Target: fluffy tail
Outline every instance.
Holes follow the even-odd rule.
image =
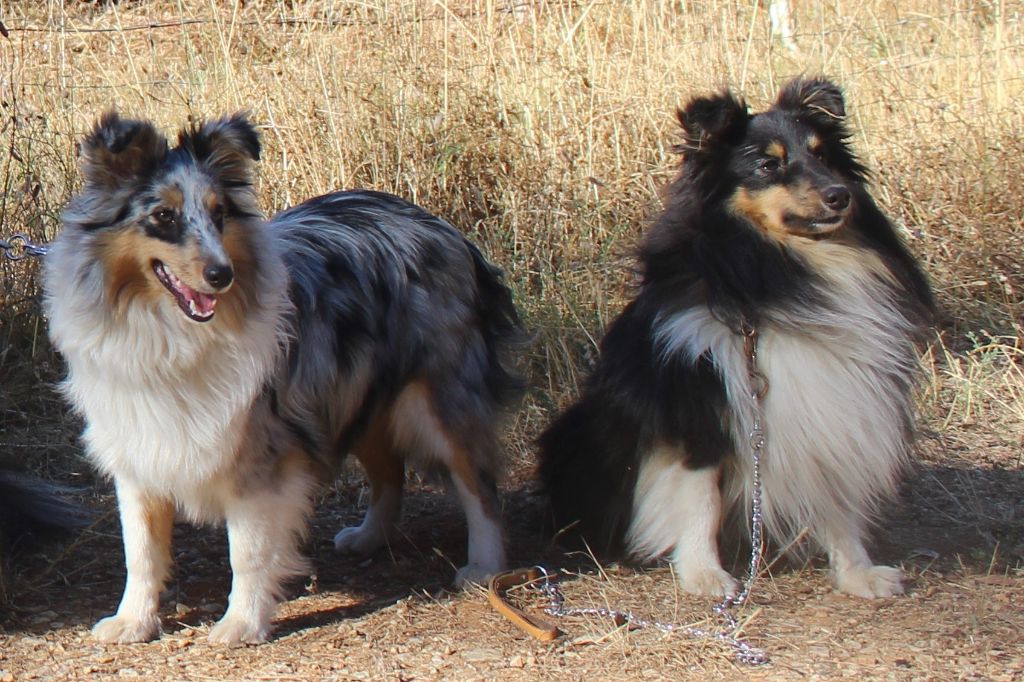
[[[473,258],[479,295],[478,302],[478,313],[482,321],[482,328],[488,355],[488,368],[485,380],[488,390],[498,405],[509,406],[520,399],[525,389],[525,380],[507,366],[512,351],[526,343],[528,338],[513,302],[511,292],[505,284],[502,271],[487,261],[476,246],[466,240],[467,246]]]
[[[622,416],[613,415],[607,405],[601,405],[591,396],[572,406],[551,425],[538,440],[540,452],[540,476],[551,508],[556,535],[582,539],[590,549],[603,556],[620,555],[625,551],[624,539],[630,524],[639,463],[637,459],[638,444],[635,425],[625,426]]]
[[[4,557],[9,547],[26,536],[41,536],[84,527],[93,521],[94,515],[90,510],[72,501],[69,497],[72,489],[47,482],[37,477],[7,469],[0,469],[0,560]]]

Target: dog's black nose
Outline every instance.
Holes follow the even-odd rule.
[[[227,264],[214,264],[206,267],[203,272],[204,278],[209,285],[217,289],[223,289],[230,285],[233,279],[233,270],[231,266]]]
[[[838,211],[845,210],[849,205],[851,197],[849,190],[845,187],[840,185],[834,185],[825,189],[822,194],[822,200],[828,208]]]

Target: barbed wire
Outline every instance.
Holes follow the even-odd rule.
[[[397,22],[395,18],[367,19],[321,19],[301,17],[284,17],[253,20],[185,19],[150,22],[125,26],[99,27],[78,27],[73,25],[43,26],[16,26],[0,24],[0,34],[7,36],[16,32],[59,34],[63,35],[155,31],[197,26],[229,24],[234,27],[263,28],[277,26],[283,27],[296,26],[321,27],[328,29],[359,25],[384,25]],[[849,37],[859,34],[870,36],[886,30],[921,24],[945,23],[953,20],[978,15],[977,8],[950,11],[940,15],[925,15],[906,17],[884,23],[873,23],[867,28],[856,24],[827,29],[795,32],[792,37],[801,44],[816,43],[829,36],[838,35]],[[890,70],[906,71],[971,58],[989,58],[1024,51],[1024,39],[1017,35],[1017,40],[995,47],[989,46],[967,53],[925,55],[907,63],[895,63],[900,57],[879,55],[861,69],[851,72],[851,76],[867,73],[883,65]],[[674,41],[676,46],[688,46],[714,43],[755,44],[774,43],[779,37],[768,34],[754,35],[737,33],[735,37],[721,36]],[[157,79],[152,81],[109,84],[63,84],[64,89],[118,89],[124,87],[182,85],[183,81],[172,79]],[[443,19],[443,15],[421,15],[414,17],[396,19],[401,23],[435,21]],[[1024,77],[991,78],[980,82],[981,86],[1018,82]],[[1020,24],[1024,17],[1021,13],[1012,13],[999,19],[1005,24]],[[51,88],[53,83],[37,82],[21,82],[21,87]],[[513,14],[518,6],[513,3],[509,3],[498,11]],[[463,20],[483,15],[479,12],[468,12],[458,16]],[[476,68],[489,68],[490,64],[478,64]],[[608,5],[612,3],[597,3],[597,6]]]
[[[395,23],[424,23],[444,20],[444,13],[438,13],[396,18],[392,16],[380,19],[321,19],[302,17],[267,18],[256,20],[181,19],[149,22],[124,26],[98,27],[80,27],[72,25],[46,26],[18,26],[0,21],[0,35],[7,37],[15,33],[86,34],[123,33],[209,25],[222,25],[226,23],[234,27],[257,27],[280,26],[338,28]],[[872,23],[870,29],[873,34],[885,29],[900,28],[916,24],[943,23],[957,18],[978,16],[978,9],[972,8],[951,11],[944,14],[906,17],[884,23]],[[801,30],[793,33],[793,39],[813,39],[833,35],[848,35],[856,26],[847,25],[835,28],[815,30]],[[724,41],[745,43],[752,42],[773,42],[777,36],[758,36],[742,35]],[[1024,14],[1013,13],[1000,19],[1005,24],[1020,24],[1024,19]],[[469,12],[456,15],[460,20],[484,16],[484,12]],[[509,5],[497,11],[506,14],[516,14],[517,6]],[[692,45],[703,44],[710,41],[698,39],[676,43],[682,45]],[[593,5],[598,7],[616,4],[608,2]],[[383,15],[395,13],[377,12]],[[700,14],[696,10],[690,14]]]

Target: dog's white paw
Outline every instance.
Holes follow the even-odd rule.
[[[96,623],[92,629],[92,635],[96,640],[106,643],[128,643],[147,642],[153,640],[161,633],[160,619],[155,615],[142,618],[133,618],[123,615],[115,615],[103,619]]]
[[[258,644],[266,642],[271,630],[270,622],[254,622],[245,618],[227,614],[211,628],[208,638],[211,643],[232,646],[244,644]]]
[[[491,576],[501,571],[503,569],[499,566],[475,564],[469,564],[458,569],[454,581],[455,588],[464,589],[474,585],[479,585],[486,586]]]
[[[725,570],[716,566],[707,566],[705,567],[687,567],[683,569],[677,568],[680,585],[683,591],[697,595],[717,597],[733,596],[738,593],[739,583]]]
[[[877,565],[866,565],[850,568],[837,572],[835,580],[837,589],[841,592],[864,598],[883,598],[903,594],[904,590],[902,583],[902,570],[893,567]]]
[[[372,554],[382,547],[387,541],[386,535],[374,526],[368,528],[364,525],[343,528],[334,536],[334,548],[340,553],[364,556]]]

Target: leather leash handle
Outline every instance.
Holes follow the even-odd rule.
[[[513,587],[524,585],[538,580],[543,576],[537,568],[526,568],[506,571],[496,574],[490,579],[488,589],[488,599],[492,606],[516,626],[540,641],[550,641],[558,637],[561,633],[555,625],[542,618],[528,614],[510,604],[505,597],[505,591]]]

